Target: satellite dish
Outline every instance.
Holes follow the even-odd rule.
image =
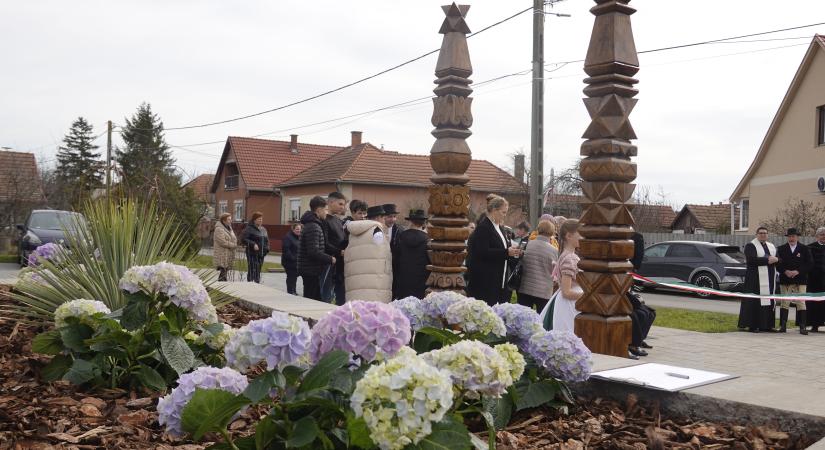
[[[818,190],[821,192],[825,192],[825,177],[820,177],[817,182]]]

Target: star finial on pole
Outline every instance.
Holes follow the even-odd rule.
[[[446,16],[446,17],[439,31],[440,34],[446,34],[450,32],[459,32],[465,34],[471,33],[464,19],[471,5],[458,5],[454,2],[450,5],[441,6]]]

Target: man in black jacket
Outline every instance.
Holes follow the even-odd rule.
[[[298,267],[297,263],[298,259],[299,243],[302,225],[299,223],[292,223],[289,231],[282,240],[282,251],[281,262],[287,275],[286,279],[287,291],[290,294],[297,295],[297,289],[296,289],[298,274]]]
[[[778,268],[780,275],[780,294],[795,294],[806,293],[808,274],[813,264],[811,252],[805,245],[798,242],[799,233],[796,228],[789,228],[786,234],[787,243],[777,247],[777,255],[779,259]],[[800,328],[800,333],[804,335],[808,334],[806,327],[806,305],[804,301],[792,301],[796,306],[797,315],[796,320]],[[780,332],[785,332],[789,313],[790,301],[782,300],[780,304]]]
[[[325,252],[336,257],[336,262],[333,272],[327,277],[326,282],[322,287],[322,300],[328,302],[334,301],[338,305],[345,304],[344,264],[343,251],[346,247],[347,241],[343,220],[346,210],[346,197],[341,193],[336,191],[329,194],[327,200],[327,206],[328,214],[323,222],[326,240],[325,247]]]
[[[304,297],[321,301],[321,287],[327,276],[332,276],[331,268],[336,262],[336,257],[325,252],[326,241],[323,224],[327,214],[327,202],[320,195],[312,198],[309,205],[310,209],[300,218],[303,226],[298,255],[298,271],[303,280],[304,292]]]
[[[406,219],[411,223],[411,227],[399,233],[395,249],[393,251],[393,298],[398,299],[410,296],[421,298],[425,297],[426,283],[429,273],[426,267],[430,263],[427,248],[429,240],[426,230],[426,223],[427,217],[423,210],[413,210]]]
[[[817,229],[814,242],[807,246],[811,252],[813,260],[813,265],[808,275],[807,293],[821,293],[825,292],[825,227],[821,227]],[[817,301],[806,305],[807,322],[810,327],[812,332],[818,332],[820,326],[825,325],[825,302]]]

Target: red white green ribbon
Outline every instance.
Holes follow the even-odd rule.
[[[825,301],[825,293],[806,293],[762,295],[749,293],[738,293],[707,288],[696,286],[692,284],[680,282],[658,282],[644,277],[635,273],[631,273],[634,279],[645,283],[651,285],[689,292],[714,295],[731,298],[767,299],[772,300],[795,301],[811,302],[812,301]]]

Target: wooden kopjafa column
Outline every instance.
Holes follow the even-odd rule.
[[[427,267],[432,273],[427,281],[428,291],[452,290],[464,293],[465,284],[463,274],[466,270],[463,264],[467,254],[465,243],[469,235],[469,191],[467,170],[471,161],[471,151],[465,140],[471,135],[470,127],[472,123],[470,89],[472,69],[465,35],[470,32],[464,20],[470,6],[454,4],[442,7],[446,16],[439,32],[444,35],[436,67],[434,109],[431,121],[435,128],[431,133],[436,139],[431,150],[430,161],[434,173],[430,180],[434,183],[429,189],[430,238],[429,253],[432,265]]]
[[[634,247],[632,239],[634,220],[631,211],[633,206],[631,198],[636,185],[629,183],[636,178],[637,168],[631,157],[637,155],[637,148],[630,141],[637,138],[629,120],[629,115],[637,101],[634,97],[639,91],[633,87],[638,81],[632,77],[640,70],[629,16],[636,10],[627,5],[631,0],[594,0],[597,5],[590,10],[596,16],[584,68],[587,75],[584,102],[592,120],[583,136],[586,140],[581,147],[581,155],[585,157],[581,163],[580,172],[584,197],[583,207],[580,252],[581,259],[578,281],[585,292],[575,305],[581,313],[575,318],[575,332],[591,350],[597,353],[626,357],[631,339],[631,321],[628,315],[633,311],[626,294],[632,286],[632,264],[627,260],[633,256]]]

